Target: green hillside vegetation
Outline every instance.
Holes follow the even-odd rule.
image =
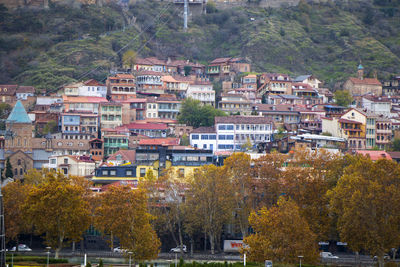
[[[307,4],[304,0],[298,7],[267,8],[243,7],[224,10],[209,8],[210,14],[193,17],[189,24],[189,29],[186,33],[182,31],[182,7],[153,0],[148,0],[132,6],[125,13],[118,5],[110,5],[102,7],[92,6],[84,6],[73,8],[53,5],[47,10],[22,9],[11,11],[1,8],[0,13],[0,83],[16,82],[48,89],[56,88],[64,83],[79,79],[95,78],[103,81],[112,66],[120,66],[123,52],[129,49],[137,51],[139,56],[150,56],[184,58],[205,63],[217,57],[234,56],[244,56],[253,63],[253,71],[284,72],[293,75],[313,73],[332,87],[356,72],[356,67],[361,59],[369,77],[376,71],[380,79],[388,79],[392,75],[400,73],[400,0],[340,1],[332,1],[322,4]],[[146,29],[145,33],[137,36],[142,29]],[[129,41],[128,46],[118,53]],[[133,18],[134,23],[127,23]]]

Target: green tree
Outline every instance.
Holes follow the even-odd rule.
[[[43,129],[43,134],[45,135],[49,133],[51,134],[52,133],[56,133],[58,129],[58,126],[56,121],[52,120],[52,121],[47,122]]]
[[[90,216],[89,203],[86,197],[89,187],[84,188],[85,183],[82,177],[66,177],[60,173],[48,172],[45,181],[37,185],[33,186],[28,195],[24,208],[27,220],[33,223],[36,234],[45,234],[44,238],[47,245],[55,248],[55,257],[58,258],[60,251],[66,242],[77,241],[81,239],[83,232],[89,228],[90,224]]]
[[[393,151],[400,151],[400,140],[399,138],[395,138],[392,142],[391,144],[391,148],[389,148]]]
[[[357,156],[352,156],[352,164],[347,166],[344,171],[335,188],[328,192],[330,199],[330,206],[332,210],[337,217],[337,227],[341,240],[348,243],[349,248],[356,252],[365,251],[372,255],[377,255],[379,259],[379,266],[383,266],[383,260],[384,254],[392,248],[397,247],[400,243],[400,172],[400,167],[397,163],[387,159],[383,159],[373,162],[369,157]]]
[[[192,67],[190,66],[184,66],[184,75],[186,76],[190,75],[191,71],[192,71]]]
[[[5,177],[3,178],[13,178],[14,173],[13,175],[13,173],[12,166],[10,162],[10,160],[11,159],[7,158],[6,163],[6,167],[4,173]]]
[[[346,107],[350,105],[353,101],[353,98],[349,91],[345,90],[338,90],[334,93],[334,97],[336,101],[336,102],[339,106],[343,106]]]
[[[183,136],[181,138],[181,145],[185,146],[190,145],[190,141],[188,136],[187,134],[183,134]]]
[[[218,110],[213,107],[209,105],[203,105],[199,100],[195,100],[191,98],[186,98],[182,103],[180,113],[178,116],[178,121],[181,123],[192,126],[196,128],[202,126],[210,126],[214,125],[214,118],[217,116],[222,116],[227,115],[222,111]]]
[[[123,54],[122,59],[123,67],[126,68],[133,69],[133,67],[135,63],[137,55],[135,51],[132,50],[128,50]]]
[[[213,1],[208,1],[206,5],[206,12],[209,14],[218,12],[218,8],[217,10],[216,5]]]
[[[306,220],[300,214],[299,208],[293,200],[280,197],[276,206],[269,209],[265,207],[256,212],[252,213],[249,218],[250,224],[254,230],[254,233],[245,238],[244,242],[250,246],[245,250],[251,261],[262,262],[268,259],[285,263],[298,263],[298,255],[303,255],[305,262],[311,263],[315,262],[318,256],[318,252],[316,235],[311,231]]]

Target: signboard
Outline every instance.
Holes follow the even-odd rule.
[[[239,251],[243,246],[243,240],[224,240],[224,252],[235,252],[239,253]]]
[[[273,267],[273,264],[271,260],[265,260],[265,267]]]

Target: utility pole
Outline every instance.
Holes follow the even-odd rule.
[[[184,30],[186,33],[188,26],[188,0],[184,0]]]
[[[4,213],[3,198],[1,190],[2,185],[0,183],[0,267],[5,267],[6,265],[6,255],[5,238],[5,234],[4,217]]]

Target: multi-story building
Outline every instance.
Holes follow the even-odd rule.
[[[300,122],[301,117],[300,112],[295,105],[285,105],[281,104],[277,105],[263,104],[254,104],[253,107],[253,111],[258,113],[258,114],[270,119],[274,122],[276,126],[283,126],[284,124],[289,125],[293,128],[296,128]]]
[[[26,100],[29,98],[27,97],[31,97],[35,96],[35,88],[31,86],[18,86],[18,88],[16,90],[16,99],[19,100]]]
[[[221,99],[219,102],[219,109],[228,113],[233,114],[239,113],[243,115],[249,115],[251,112],[251,107],[253,103],[252,101],[247,98],[244,94],[228,93],[222,93],[221,95]]]
[[[177,75],[173,76],[169,75],[164,75],[166,76],[162,76],[163,86],[165,92],[169,94],[175,94],[179,97],[181,98],[185,98],[188,90],[189,86],[193,81],[190,77],[188,77]]]
[[[208,105],[215,106],[215,90],[214,92],[212,83],[207,80],[197,80],[195,81],[189,85],[189,87],[187,91],[186,97],[201,101],[204,105]]]
[[[78,95],[81,96],[89,96],[102,97],[106,97],[107,93],[107,86],[103,84],[102,84],[97,81],[93,79],[91,79],[82,83],[78,88]]]
[[[125,100],[121,102],[122,104],[122,124],[128,124],[138,120],[142,120],[146,119],[146,105],[147,99],[143,98],[132,98],[134,99]]]
[[[161,94],[164,93],[163,88],[163,81],[162,79],[163,73],[154,71],[142,71],[137,74],[136,79],[137,87],[138,91],[142,92],[143,93],[157,93]]]
[[[260,97],[266,94],[268,95],[270,94],[274,94],[278,95],[281,94],[292,95],[292,82],[289,76],[285,74],[273,73],[265,73],[259,76],[259,87],[257,88],[258,96]]]
[[[385,81],[383,85],[383,95],[388,96],[396,96],[400,95],[400,76],[396,76],[391,80],[389,81]]]
[[[311,86],[311,88],[315,88],[315,89],[319,88],[322,83],[321,81],[317,79],[314,75],[303,75],[296,77],[293,81],[293,82],[298,83],[303,83],[307,84]]]
[[[108,77],[106,83],[107,89],[107,93],[111,98],[113,100],[118,101],[130,99],[136,97],[136,86],[135,77],[131,74],[116,74],[116,75],[112,77]]]
[[[257,88],[257,76],[254,74],[250,74],[248,75],[247,75],[242,78],[242,82],[243,88],[249,89],[253,89],[256,90]]]
[[[378,116],[374,114],[369,114],[366,121],[366,149],[371,149],[375,147],[376,145],[376,121],[378,118]]]
[[[129,131],[132,135],[133,133],[155,138],[166,137],[168,132],[168,128],[166,124],[160,123],[132,123],[130,124],[121,126],[129,130]]]
[[[158,117],[164,119],[176,119],[179,112],[180,112],[181,102],[176,99],[175,95],[170,95],[172,96],[162,96],[158,97],[156,101],[158,110]]]
[[[101,103],[100,120],[101,129],[102,128],[114,128],[118,126],[122,125],[122,119],[123,115],[122,108],[122,104],[118,102],[107,102],[105,103]]]
[[[215,59],[207,66],[206,71],[207,75],[214,78],[227,79],[231,77],[236,73],[245,72],[250,72],[251,68],[250,64],[246,62],[243,58],[218,58],[216,59]]]
[[[44,166],[45,168],[52,169],[59,171],[61,171],[64,175],[69,176],[74,176],[93,177],[96,165],[94,160],[89,156],[79,156],[61,155],[59,156],[53,156],[49,157],[49,161],[48,164]]]
[[[391,120],[382,117],[378,117],[376,120],[376,146],[380,149],[385,149],[391,143],[392,139],[392,124]]]
[[[368,111],[379,115],[383,115],[387,117],[389,117],[391,113],[392,103],[391,99],[387,97],[380,97],[369,95],[367,95],[362,97],[361,103],[362,107]]]
[[[99,125],[99,118],[98,114],[81,112],[72,111],[65,113],[62,113],[60,117],[61,139],[82,139],[89,140],[98,137]]]
[[[158,113],[158,105],[155,98],[147,98],[146,111],[146,118],[159,118]]]
[[[260,143],[268,143],[272,141],[273,137],[273,122],[268,118],[257,116],[231,116],[227,117],[215,117],[215,127],[201,127],[192,131],[190,135],[190,142],[193,147],[208,149],[215,151],[239,151],[243,150],[243,145],[249,142],[254,146]]]
[[[129,147],[129,131],[126,130],[119,127],[118,127],[114,129],[102,129],[102,138],[104,141],[104,156],[106,157],[116,152],[121,149],[128,149]]]
[[[106,98],[100,97],[73,97],[63,95],[63,101],[64,111],[67,112],[71,111],[80,112],[99,114],[99,112],[100,104],[108,102]]]

